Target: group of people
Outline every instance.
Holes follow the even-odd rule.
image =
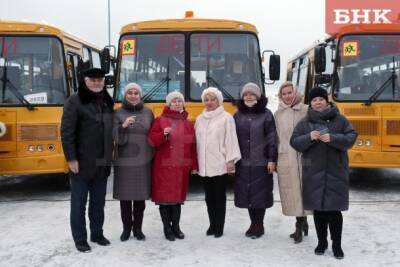
[[[61,127],[61,133],[64,152],[71,172],[71,229],[76,248],[83,252],[90,251],[86,233],[85,214],[86,202],[89,193],[90,240],[101,245],[110,245],[109,240],[103,236],[104,209],[107,179],[110,173],[111,162],[114,167],[114,179],[113,196],[120,201],[123,230],[119,240],[126,241],[132,235],[139,240],[146,240],[142,228],[145,200],[149,199],[158,204],[165,238],[171,241],[184,238],[184,234],[180,228],[181,206],[186,200],[190,174],[200,176],[203,180],[209,224],[206,236],[223,237],[226,208],[226,186],[230,176],[234,176],[234,202],[236,207],[249,209],[250,225],[244,236],[255,239],[264,235],[264,217],[267,209],[273,205],[273,172],[277,171],[283,215],[296,216],[295,231],[290,236],[297,243],[302,242],[303,235],[308,235],[307,215],[313,214],[318,240],[315,254],[322,255],[328,247],[327,234],[328,226],[331,234],[333,254],[337,258],[344,258],[341,243],[343,218],[341,212],[348,209],[348,164],[347,151],[355,142],[357,134],[350,124],[339,112],[336,106],[329,102],[326,90],[318,87],[312,89],[309,94],[310,106],[303,104],[301,95],[292,83],[286,82],[281,85],[279,91],[279,109],[273,114],[267,107],[267,99],[257,84],[248,82],[241,90],[236,112],[233,116],[224,110],[222,93],[217,88],[209,87],[202,92],[203,111],[197,118],[194,124],[188,120],[184,96],[177,90],[166,95],[166,104],[160,116],[155,119],[150,109],[144,106],[142,88],[134,82],[125,86],[123,103],[114,113],[112,100],[104,89],[104,72],[100,69],[91,69],[85,72],[85,78],[76,95],[72,95],[65,103]]]

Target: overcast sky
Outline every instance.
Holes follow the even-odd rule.
[[[315,40],[324,36],[325,0],[309,0],[305,1],[293,0],[159,0],[111,0],[111,43],[116,45],[121,27],[129,23],[146,20],[174,18],[183,18],[186,10],[193,10],[196,18],[211,18],[240,20],[254,24],[258,28],[261,50],[270,49],[281,55],[282,70],[284,70],[288,60],[304,48],[311,45]],[[38,22],[45,21],[101,47],[108,44],[107,0],[11,0],[0,0],[0,20],[25,20]],[[282,72],[281,79],[285,79],[285,71]]]

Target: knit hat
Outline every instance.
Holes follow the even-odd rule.
[[[203,91],[201,95],[202,102],[204,103],[205,99],[205,96],[208,94],[214,94],[218,101],[220,106],[223,104],[223,97],[222,92],[217,89],[218,88],[213,87],[209,87],[204,90]]]
[[[245,84],[242,89],[240,93],[240,98],[243,99],[245,93],[250,93],[254,94],[257,98],[258,99],[260,99],[261,95],[261,90],[259,86],[257,84],[253,83],[250,82],[250,83]]]
[[[134,82],[130,83],[125,86],[123,90],[125,96],[128,91],[128,90],[133,89],[139,90],[138,91],[140,95],[141,98],[143,95],[142,88],[136,83],[132,83]]]
[[[311,104],[312,99],[316,97],[321,97],[325,99],[327,103],[328,101],[329,103],[328,98],[328,94],[326,90],[320,87],[316,87],[312,88],[309,94],[309,101]]]
[[[170,92],[166,97],[166,103],[169,107],[171,104],[172,100],[176,98],[180,98],[183,102],[184,104],[185,102],[183,94],[178,91],[172,91],[174,92]]]

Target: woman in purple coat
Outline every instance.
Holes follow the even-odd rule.
[[[246,232],[246,236],[254,239],[261,237],[264,233],[264,229],[263,222],[266,209],[273,205],[273,173],[275,169],[277,157],[277,134],[274,120],[272,112],[266,108],[267,102],[267,98],[263,95],[258,85],[253,83],[247,83],[243,88],[240,94],[240,99],[238,103],[238,110],[234,116],[239,144],[242,158],[236,165],[236,178],[234,190],[235,196],[235,206],[248,209],[251,222],[250,228]]]

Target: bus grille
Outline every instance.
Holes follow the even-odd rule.
[[[370,120],[350,120],[351,123],[358,133],[360,135],[378,135],[378,121]]]
[[[386,134],[389,135],[400,135],[400,121],[398,120],[387,120],[386,123],[387,128],[386,130]]]
[[[367,115],[371,116],[375,115],[375,109],[373,108],[344,108],[344,114],[347,116],[362,116]]]
[[[17,137],[18,141],[34,141],[53,140],[57,140],[59,135],[58,132],[58,125],[19,125],[17,129],[18,129],[18,135],[17,133],[18,139]]]

